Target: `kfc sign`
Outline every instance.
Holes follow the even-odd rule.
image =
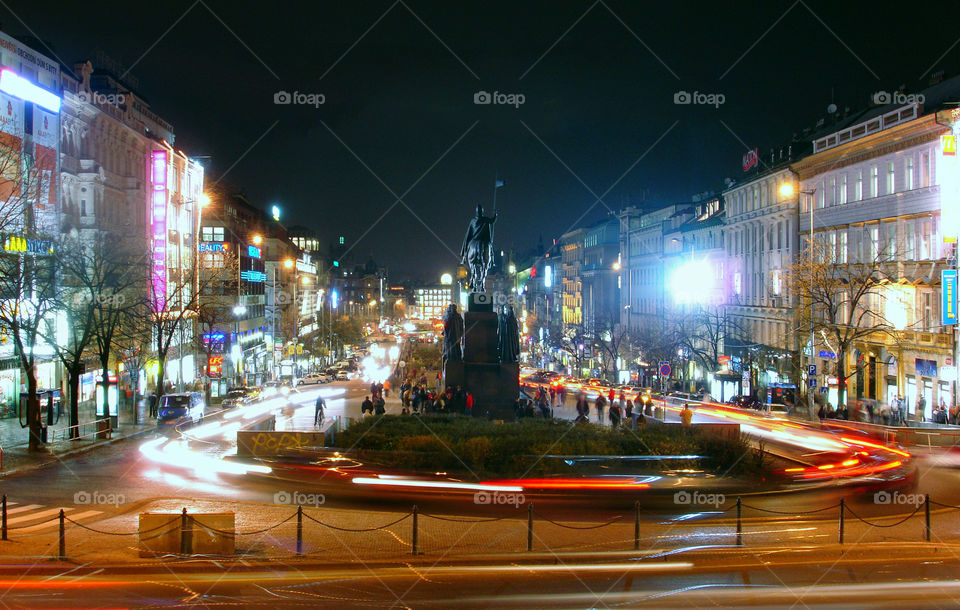
[[[746,152],[742,158],[742,163],[743,171],[745,172],[758,165],[759,161],[759,153],[758,148],[755,148]]]

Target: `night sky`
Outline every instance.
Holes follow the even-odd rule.
[[[390,267],[392,276],[433,278],[454,268],[464,230],[477,202],[490,209],[496,172],[507,183],[498,193],[497,248],[527,250],[543,235],[544,242],[640,199],[670,202],[722,187],[724,178],[742,176],[741,157],[747,147],[768,151],[826,115],[827,105],[863,107],[876,90],[917,89],[938,69],[950,75],[960,72],[960,32],[949,9],[884,3],[788,2],[709,3],[587,2],[225,2],[188,0],[181,2],[9,3],[0,8],[1,29],[15,35],[32,34],[51,43],[53,55],[68,65],[102,51],[130,70],[154,110],[175,126],[178,146],[193,155],[211,155],[210,168],[264,209],[275,203],[283,207],[285,224],[307,224],[327,238],[343,235],[359,263],[371,256]],[[324,94],[326,103],[318,107],[273,104],[276,91]],[[678,91],[724,94],[723,106],[675,105],[674,94]],[[523,94],[521,107],[473,104],[479,90]]]

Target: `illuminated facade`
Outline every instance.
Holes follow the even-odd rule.
[[[930,420],[932,408],[942,402],[953,405],[955,372],[953,327],[941,325],[940,272],[947,268],[952,246],[945,246],[941,229],[941,207],[958,205],[944,197],[944,186],[957,178],[943,158],[941,136],[949,133],[950,111],[935,112],[946,96],[960,93],[960,79],[953,79],[926,91],[926,109],[921,104],[876,107],[837,131],[813,141],[815,153],[795,165],[800,179],[800,235],[810,232],[809,211],[813,205],[815,239],[833,254],[839,265],[894,258],[888,266],[891,282],[866,297],[865,310],[881,315],[898,331],[899,341],[877,332],[855,346],[855,352],[847,355],[847,370],[856,372],[847,385],[850,400],[862,397],[889,403],[899,394],[905,397],[910,418]],[[813,346],[821,372],[834,370],[835,362],[829,344]],[[830,394],[836,396],[836,377],[826,378]],[[922,414],[916,407],[921,395],[926,402]],[[871,324],[871,315],[866,315],[863,324]]]
[[[414,290],[414,300],[417,310],[417,318],[425,320],[438,320],[443,318],[449,304],[453,303],[453,287],[450,285],[438,285],[419,288]]]

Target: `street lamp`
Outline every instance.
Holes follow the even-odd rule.
[[[810,254],[809,258],[810,270],[810,352],[808,365],[814,365],[814,345],[815,341],[814,320],[814,302],[813,297],[814,281],[814,199],[815,189],[796,189],[792,181],[784,181],[779,188],[779,192],[782,197],[793,197],[795,193],[809,195],[809,214]],[[808,401],[809,417],[813,419],[815,412],[814,393],[808,378]]]
[[[240,318],[246,314],[247,308],[242,305],[238,305],[233,308],[233,313],[236,319],[236,326],[235,339],[234,343],[231,347],[231,358],[234,363],[235,375],[239,385],[243,385],[241,376],[242,366],[242,348],[240,344]]]

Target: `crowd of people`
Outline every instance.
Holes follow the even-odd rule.
[[[472,394],[463,390],[462,386],[453,387],[449,385],[442,390],[438,381],[433,389],[428,386],[426,375],[422,375],[418,384],[415,377],[408,378],[400,385],[400,395],[402,406],[401,414],[406,415],[412,413],[453,413],[468,414],[472,413],[474,400]],[[440,379],[438,375],[435,381]]]
[[[653,403],[650,397],[645,395],[638,397],[636,404],[621,391],[619,395],[611,388],[606,394],[599,394],[594,402],[597,423],[601,424],[608,423],[612,426],[633,425],[634,418],[640,426],[644,423],[644,418],[653,416]],[[533,417],[552,418],[554,407],[563,405],[566,397],[564,388],[538,386],[532,398],[519,398],[515,405],[516,418]],[[577,415],[575,422],[587,424],[590,420],[590,404],[585,394],[582,392],[577,395],[576,409]]]
[[[851,401],[849,406],[841,405],[835,409],[829,402],[820,406],[818,410],[818,418],[823,419],[835,419],[864,422],[894,426],[905,426],[909,420],[907,408],[908,404],[903,396],[899,395],[889,404],[884,403],[878,404],[872,400],[867,399]],[[956,406],[948,407],[942,397],[940,403],[933,407],[929,422],[943,424],[960,425],[960,409]],[[926,398],[922,395],[917,398],[915,406],[915,412],[921,414],[926,413]]]

